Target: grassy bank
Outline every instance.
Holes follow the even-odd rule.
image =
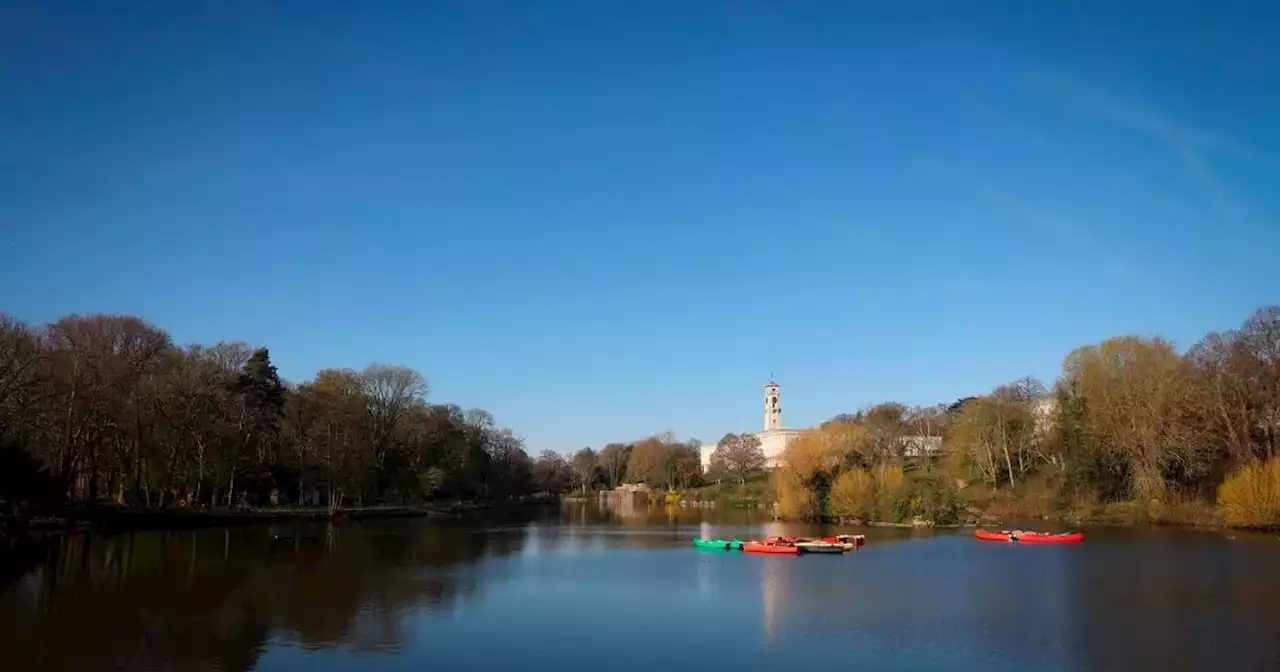
[[[749,475],[744,484],[734,481],[724,481],[686,490],[680,493],[683,500],[701,503],[713,503],[717,506],[730,507],[747,507],[770,506],[774,498],[768,475],[763,473]]]
[[[1167,502],[1154,500],[1149,502],[1131,501],[1102,503],[1081,499],[1073,501],[1058,496],[1046,489],[1032,483],[1013,490],[992,490],[984,486],[972,486],[959,492],[965,507],[965,517],[968,521],[980,523],[1007,520],[1042,520],[1078,524],[1133,525],[1225,526],[1225,522],[1216,507],[1210,503],[1198,500],[1186,500]]]

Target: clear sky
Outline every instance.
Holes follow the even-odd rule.
[[[435,401],[487,408],[540,449],[570,450],[669,429],[708,441],[762,424],[761,388],[772,373],[782,385],[786,424],[799,427],[882,400],[944,403],[1026,374],[1052,382],[1071,348],[1122,333],[1162,334],[1186,348],[1208,330],[1236,327],[1254,309],[1280,299],[1280,3],[1088,2],[674,2],[459,0],[455,2],[8,2],[0,9],[0,309],[37,324],[71,312],[135,313],[168,330],[178,343],[242,340],[269,347],[284,377],[303,381],[321,368],[401,362],[425,373]]]

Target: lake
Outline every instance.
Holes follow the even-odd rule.
[[[529,509],[456,520],[398,519],[354,523],[279,525],[111,535],[61,535],[18,545],[4,553],[0,608],[0,670],[307,670],[311,672],[449,669],[536,669],[680,670],[704,666],[742,670],[813,669],[823,665],[880,670],[1275,670],[1280,664],[1280,541],[1274,536],[1187,530],[1087,528],[1084,544],[1026,546],[976,541],[971,530],[940,531],[839,528],[868,535],[868,545],[842,556],[775,557],[692,549],[694,535],[746,537],[834,530],[760,521],[756,512],[649,509],[622,516],[593,504]]]

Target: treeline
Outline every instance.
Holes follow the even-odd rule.
[[[1073,351],[1064,361],[1062,374],[1044,403],[1037,386],[1015,385],[999,387],[990,394],[965,405],[956,421],[952,442],[967,467],[976,471],[989,484],[1013,488],[1023,479],[1040,477],[1063,504],[1132,501],[1159,508],[1185,501],[1220,502],[1226,523],[1245,525],[1280,524],[1280,482],[1274,484],[1275,491],[1241,492],[1239,479],[1266,472],[1262,465],[1280,456],[1280,307],[1260,308],[1236,330],[1210,333],[1182,354],[1163,338],[1117,337]]]
[[[646,484],[652,487],[671,491],[680,490],[701,484],[700,441],[693,439],[686,441],[677,440],[671,431],[627,443],[617,442],[607,444],[598,451],[588,446],[577,451],[558,468],[560,492],[575,490],[582,492],[603,488],[612,489],[623,483]]]
[[[862,414],[842,416],[802,436],[788,451],[788,468],[775,473],[779,502],[789,516],[810,517],[825,515],[903,519],[952,517],[959,505],[955,482],[985,484],[988,489],[1038,497],[1046,508],[1060,511],[1126,502],[1134,503],[1155,514],[1184,503],[1218,504],[1224,523],[1251,526],[1280,525],[1280,307],[1260,308],[1236,330],[1211,333],[1182,354],[1166,339],[1123,336],[1076,349],[1065,358],[1062,374],[1051,389],[1030,377],[997,387],[987,395],[963,399],[946,408],[912,409],[887,403]],[[945,456],[928,456],[929,437],[942,436]]]
[[[0,314],[0,499],[37,505],[110,502],[136,507],[316,504],[332,508],[352,504],[427,502],[437,498],[505,499],[554,486],[552,457],[531,460],[520,437],[496,425],[488,411],[429,403],[423,375],[404,366],[372,365],[361,371],[334,369],[319,371],[314,380],[294,385],[281,380],[266,348],[255,349],[243,343],[176,346],[165,332],[133,316],[71,315],[38,329]]]

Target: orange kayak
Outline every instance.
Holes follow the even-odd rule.
[[[743,550],[749,553],[780,554],[789,555],[795,555],[799,553],[800,549],[793,545],[782,543],[766,543],[753,540],[743,544]]]

